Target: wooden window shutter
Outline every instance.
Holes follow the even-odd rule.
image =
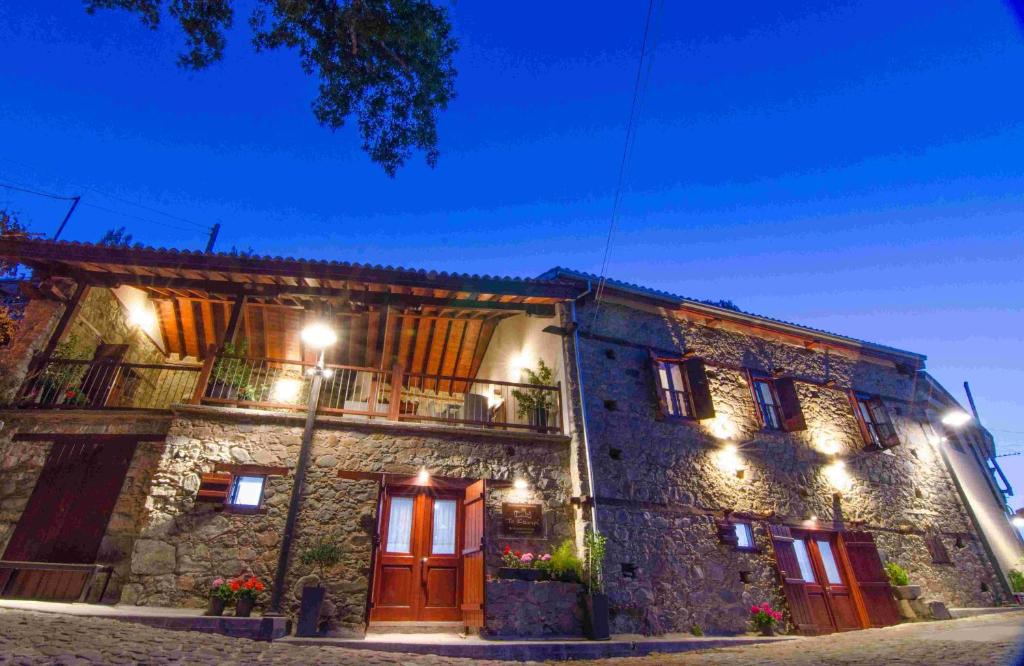
[[[876,429],[881,440],[881,447],[887,449],[900,445],[900,441],[895,429],[892,424],[888,411],[883,401],[878,397],[873,397],[866,402],[876,424]]]
[[[864,420],[858,399],[855,392],[851,390],[848,395],[853,412],[861,433],[865,446],[873,446],[874,442],[867,425]]]
[[[693,410],[693,418],[700,420],[715,417],[715,412],[704,363],[701,358],[691,358],[683,362],[683,367],[685,372]]]
[[[750,394],[752,402],[754,406],[754,411],[758,420],[760,428],[765,426],[765,418],[761,410],[754,383],[755,381],[754,376],[750,369],[744,368],[743,370]]]
[[[800,633],[805,634],[824,633],[816,624],[793,544],[794,539],[788,526],[772,524],[768,526],[776,561],[777,570],[783,587],[792,621]]]
[[[661,384],[660,375],[660,363],[653,350],[649,350],[649,356],[653,389],[656,395],[658,411],[655,417],[659,420],[666,419],[671,413],[669,406],[666,401],[666,394]]]
[[[225,503],[230,492],[232,481],[232,474],[220,472],[202,473],[199,489],[196,497],[196,501],[217,503]]]
[[[785,430],[790,431],[806,430],[806,425],[793,378],[778,378],[774,383]]]
[[[872,533],[860,531],[847,531],[839,533],[840,547],[838,551],[841,559],[846,560],[862,601],[863,610],[866,615],[867,624],[872,627],[880,627],[894,625],[900,622],[899,612],[893,598],[889,580],[883,567]]]
[[[931,557],[933,563],[938,564],[952,564],[952,561],[945,546],[938,534],[925,535],[925,544]]]

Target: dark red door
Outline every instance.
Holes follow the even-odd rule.
[[[94,563],[95,559],[135,449],[135,442],[130,440],[85,441],[58,441],[54,443],[28,503],[4,552],[3,560],[10,561],[61,563]],[[86,574],[61,572],[25,571],[13,573],[4,588],[4,596],[46,599],[77,599]]]
[[[849,562],[850,574],[855,581],[861,597],[869,625],[873,627],[881,627],[899,623],[900,619],[898,610],[872,534],[868,532],[852,531],[841,533],[841,548]]]
[[[836,541],[835,534],[827,532],[794,533],[800,548],[809,558],[813,572],[814,582],[807,582],[807,590],[818,625],[828,626],[831,631],[844,631],[861,628],[850,586],[852,582],[841,564],[836,551]]]
[[[384,509],[370,621],[456,621],[462,619],[461,600],[461,529],[463,492],[449,492],[427,487],[398,487],[385,489]]]

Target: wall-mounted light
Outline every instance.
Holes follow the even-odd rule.
[[[524,491],[528,489],[529,485],[527,481],[520,477],[513,480],[513,488],[518,491]]]
[[[1024,509],[1018,509],[1015,513],[1011,520],[1013,525],[1018,528],[1024,528]]]
[[[138,303],[132,305],[129,310],[127,320],[130,326],[146,330],[151,329],[156,323],[156,315],[147,307],[146,303]]]
[[[338,338],[334,330],[324,322],[313,322],[303,328],[300,335],[302,342],[316,350],[322,350],[336,343]]]
[[[727,440],[734,438],[737,434],[738,430],[734,422],[726,415],[720,414],[705,423],[712,436],[718,439]]]
[[[737,445],[729,443],[722,447],[716,454],[716,461],[719,468],[724,472],[731,474],[736,474],[745,468],[744,463],[738,452]]]
[[[429,485],[431,476],[429,472],[425,467],[421,467],[417,475],[417,483],[420,485]]]
[[[838,441],[833,437],[825,435],[822,435],[815,438],[815,448],[820,452],[826,455],[835,455],[839,453],[840,447]]]
[[[963,410],[954,409],[947,412],[943,415],[941,420],[944,425],[955,427],[960,427],[971,421],[971,416]]]
[[[823,468],[823,472],[829,482],[836,491],[843,492],[850,490],[852,486],[852,479],[846,469],[845,462],[838,460]]]

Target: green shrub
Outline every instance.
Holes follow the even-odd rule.
[[[550,579],[565,582],[581,582],[583,567],[581,559],[577,556],[574,541],[568,538],[552,551],[550,559],[540,564],[548,571]]]
[[[903,586],[909,584],[909,579],[908,572],[898,564],[893,562],[887,562],[884,567],[891,584],[895,586]]]
[[[700,637],[705,635],[701,627],[697,624],[693,624],[690,629],[690,633],[695,636]]]
[[[300,562],[307,566],[315,566],[320,572],[320,584],[323,585],[326,579],[326,570],[336,565],[340,562],[342,555],[341,549],[332,538],[318,538],[302,549],[299,555]]]
[[[1012,592],[1017,593],[1024,593],[1024,573],[1016,569],[1012,569],[1006,573],[1010,583]]]

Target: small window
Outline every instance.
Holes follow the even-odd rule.
[[[411,544],[414,498],[405,496],[396,496],[391,498],[386,547],[386,552],[393,553],[411,553]]]
[[[262,476],[234,476],[230,494],[227,502],[229,506],[255,509],[259,507],[262,499],[264,486],[266,477]]]
[[[869,396],[858,394],[856,398],[858,414],[864,429],[866,443],[878,449],[886,449],[898,444],[897,436],[885,405],[879,396]]]
[[[662,401],[668,417],[689,417],[692,413],[688,389],[681,363],[673,361],[657,360],[657,371],[660,391],[662,395]]]
[[[435,555],[454,555],[456,550],[456,501],[449,499],[435,499],[433,506],[433,532],[431,553]]]
[[[762,420],[765,428],[771,430],[783,430],[783,422],[778,398],[773,381],[767,378],[753,377],[753,391]]]
[[[755,547],[752,531],[752,527],[749,523],[739,522],[734,524],[734,528],[737,540],[736,544],[736,548],[742,550],[753,550]]]
[[[831,543],[825,540],[817,540],[816,542],[826,574],[829,583],[833,585],[841,585],[843,582],[832,550]]]

